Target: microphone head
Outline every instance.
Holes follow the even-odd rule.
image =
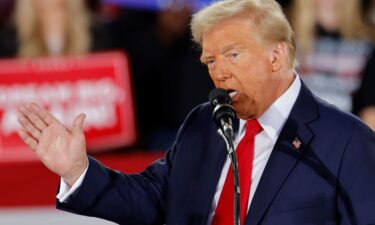
[[[235,119],[236,118],[236,114],[232,106],[232,101],[227,91],[223,89],[219,88],[216,88],[211,91],[209,95],[209,100],[213,109],[213,114],[212,114],[214,122],[220,127],[222,126],[222,121],[231,121]]]
[[[212,107],[215,107],[218,103],[223,104],[225,103],[231,105],[232,103],[232,101],[227,91],[221,88],[216,88],[212,90],[209,95],[209,100],[211,104]]]

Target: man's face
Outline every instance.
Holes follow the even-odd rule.
[[[278,82],[276,77],[272,72],[272,59],[271,50],[259,44],[255,39],[256,31],[252,30],[251,21],[239,18],[234,18],[216,24],[213,28],[204,34],[202,38],[202,46],[203,50],[201,59],[208,67],[210,76],[216,87],[225,89],[229,91],[233,101],[233,105],[238,117],[244,119],[250,119],[259,117],[272,103],[277,98],[276,94],[278,87]]]

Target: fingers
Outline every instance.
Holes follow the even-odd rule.
[[[20,113],[27,117],[29,121],[41,131],[47,127],[46,121],[45,123],[37,114],[33,112],[28,108],[24,106],[20,106],[19,109]]]
[[[51,114],[46,110],[35,103],[31,103],[29,107],[30,107],[30,110],[34,113],[40,118],[42,119],[44,123],[48,126],[54,123],[59,121]]]
[[[19,122],[25,130],[26,131],[34,138],[37,140],[39,140],[42,135],[41,130],[40,130],[31,122],[30,121],[27,117],[21,114],[20,116],[19,114],[18,120]]]
[[[38,143],[37,141],[28,134],[26,130],[22,130],[18,131],[18,133],[20,137],[25,143],[28,146],[34,151],[36,151]]]
[[[73,132],[82,132],[84,120],[86,116],[84,113],[82,113],[78,115],[75,119],[73,123]]]

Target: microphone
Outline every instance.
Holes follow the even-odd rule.
[[[223,89],[219,88],[216,88],[211,91],[209,95],[209,100],[213,109],[213,114],[212,114],[214,122],[216,123],[218,127],[220,127],[224,134],[228,137],[232,139],[234,134],[233,129],[233,125],[232,121],[236,118],[236,114],[232,105],[232,101],[227,91]]]
[[[234,195],[234,205],[233,209],[234,215],[234,225],[241,225],[240,220],[241,216],[240,209],[240,184],[238,166],[238,162],[233,143],[233,132],[232,121],[236,118],[236,114],[232,106],[232,100],[229,95],[227,91],[223,89],[218,88],[212,90],[209,95],[209,100],[213,109],[213,121],[217,124],[219,128],[217,132],[224,141],[226,145],[228,156],[230,157],[232,166],[233,173]]]

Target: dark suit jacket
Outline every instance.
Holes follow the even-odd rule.
[[[314,97],[303,84],[298,98],[284,126],[268,161],[253,199],[246,220],[246,225],[262,224],[267,225],[292,225],[375,224],[375,140],[374,133],[356,118],[340,111]],[[225,144],[216,133],[217,128],[211,118],[211,110],[208,104],[202,104],[192,111],[180,129],[173,146],[164,157],[151,165],[143,172],[139,174],[126,175],[106,168],[90,157],[89,169],[81,187],[63,204],[57,203],[57,208],[84,215],[99,217],[121,224],[129,224],[140,225],[144,224],[193,225],[206,225],[211,204],[226,156]],[[293,143],[296,137],[302,142],[298,150]]]

